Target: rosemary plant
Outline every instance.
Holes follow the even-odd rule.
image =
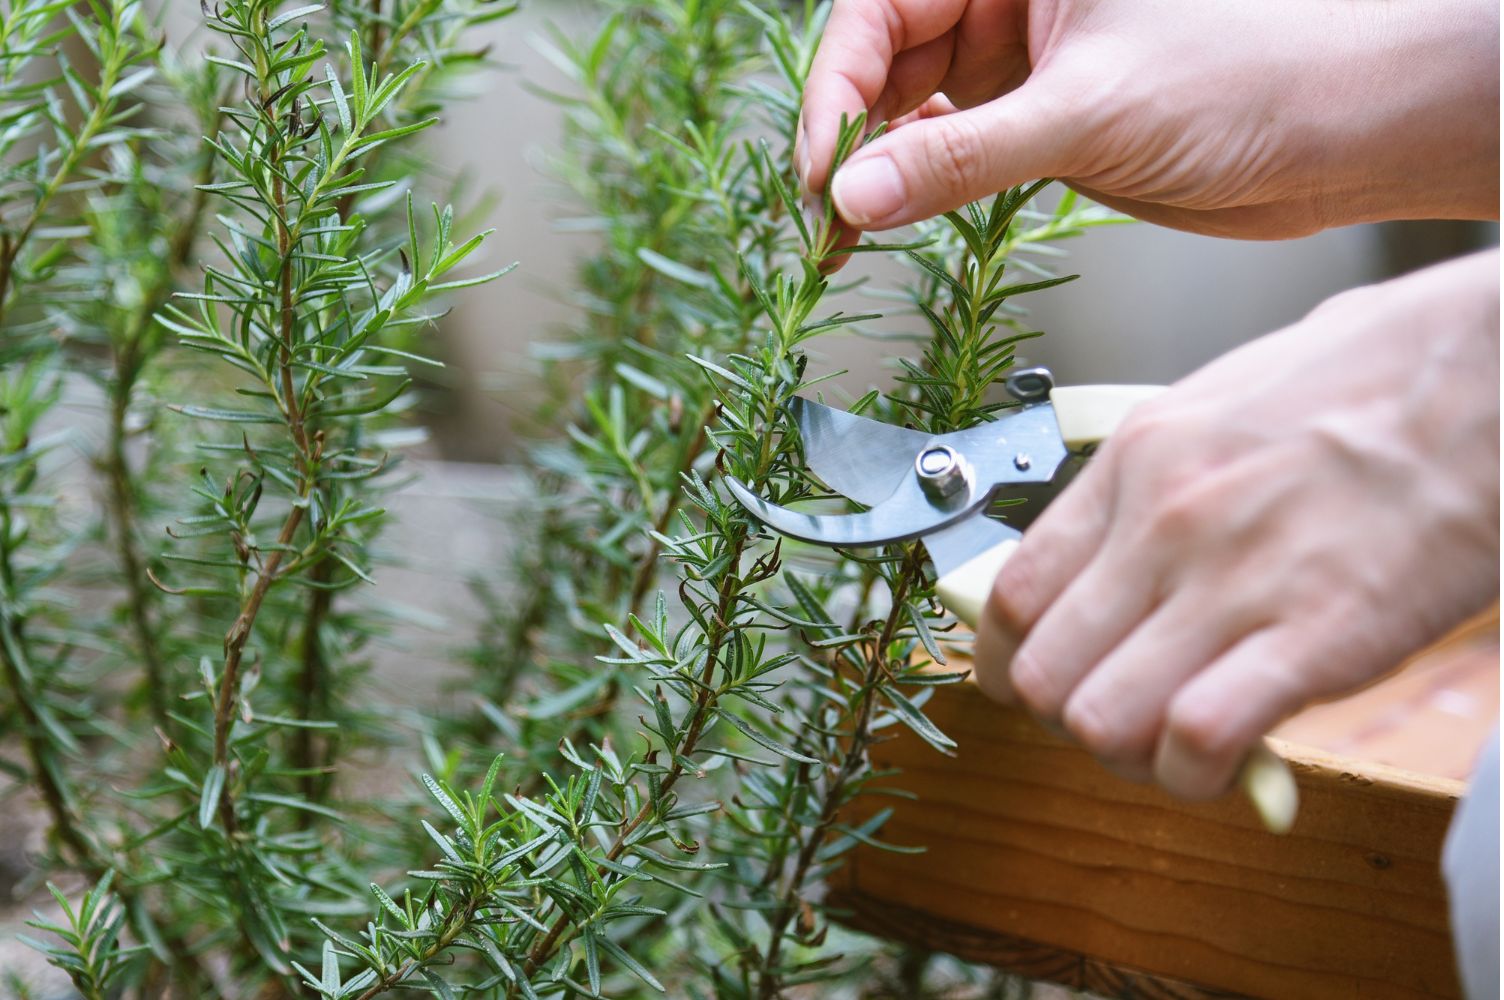
[[[829,554],[769,537],[722,490],[730,474],[782,504],[828,496],[807,471],[787,403],[825,383],[806,353],[818,339],[878,318],[842,310],[861,279],[831,278],[838,257],[878,252],[913,266],[900,308],[917,332],[892,386],[863,395],[850,408],[944,432],[988,420],[1000,404],[991,392],[1028,330],[1012,300],[1065,281],[1029,264],[1028,254],[1110,217],[1067,196],[1042,213],[1032,185],[947,217],[900,244],[838,247],[832,208],[796,191],[788,142],[824,12],[733,0],[605,0],[589,37],[552,36],[567,134],[553,164],[601,245],[581,266],[579,327],[537,353],[551,399],[528,460],[539,502],[519,520],[519,580],[497,586],[494,619],[465,656],[473,713],[383,704],[365,677],[366,648],[383,628],[354,596],[383,570],[376,547],[433,326],[447,297],[499,276],[470,266],[484,241],[431,200],[444,183],[422,157],[421,134],[443,110],[453,75],[485,65],[470,30],[511,10],[497,0],[222,0],[202,6],[204,33],[173,51],[136,0],[90,0],[88,18],[67,3],[17,0],[0,23],[0,153],[0,564],[5,772],[33,791],[46,818],[55,910],[38,916],[45,952],[83,995],[372,998],[403,990],[443,997],[688,996],[768,1000],[804,986],[897,982],[922,995],[930,962],[832,931],[823,885],[853,846],[917,851],[884,841],[884,811],[853,827],[847,806],[874,788],[869,749],[888,727],[906,725],[942,753],[957,749],[923,714],[953,636],[920,548]],[[49,437],[79,372],[99,388],[103,433]],[[98,516],[60,504],[66,453],[94,458],[102,487]],[[349,780],[378,749],[411,761],[420,797],[386,768],[375,800]],[[109,615],[85,614],[71,594],[104,589]],[[839,158],[878,129],[844,122]]]
[[[3,715],[8,729],[18,733],[25,761],[16,770],[31,777],[47,810],[50,842],[61,856],[100,875],[95,844],[83,827],[78,792],[66,758],[80,747],[81,729],[89,726],[85,681],[70,661],[74,640],[50,590],[78,531],[40,480],[45,462],[56,461],[62,435],[48,422],[62,392],[63,357],[54,326],[85,290],[67,266],[85,241],[87,217],[77,203],[114,185],[115,152],[139,134],[132,121],[138,109],[129,95],[143,81],[150,49],[139,29],[139,3],[100,1],[81,11],[61,3],[16,3],[0,25],[0,43],[7,58],[0,66],[0,154],[7,166],[0,190],[0,419],[6,429],[0,459],[0,660],[8,694]],[[66,56],[48,57],[48,50],[67,38],[77,38],[93,58],[92,73],[74,66]]]
[[[27,924],[33,928],[48,932],[61,940],[61,946],[53,946],[31,939],[26,940],[67,973],[80,994],[87,1000],[102,1000],[117,993],[116,982],[128,974],[134,959],[145,950],[145,946],[124,946],[120,939],[125,926],[125,914],[118,899],[109,892],[112,875],[107,875],[83,897],[76,910],[62,892],[49,882],[47,888],[64,916],[65,924],[54,923],[39,915]]]
[[[694,890],[714,897],[710,910],[683,908],[634,929],[634,939],[689,934],[698,960],[679,989],[699,995],[776,997],[792,984],[845,973],[827,957],[790,955],[826,935],[815,909],[822,877],[856,843],[877,844],[882,815],[861,830],[840,824],[841,810],[872,776],[865,752],[879,727],[906,723],[943,751],[952,745],[921,712],[925,688],[960,677],[924,672],[915,651],[942,660],[925,564],[912,548],[811,567],[811,576],[783,572],[783,548],[760,534],[713,484],[718,472],[732,471],[778,502],[813,495],[783,410],[792,393],[809,390],[802,350],[810,338],[870,317],[817,314],[828,283],[830,209],[809,222],[794,197],[786,146],[774,153],[755,133],[791,136],[812,36],[748,5],[655,5],[610,18],[588,44],[558,44],[557,60],[585,93],[565,99],[576,157],[563,174],[604,221],[608,250],[583,269],[590,329],[547,358],[592,368],[568,443],[539,450],[544,490],[561,498],[546,513],[529,578],[550,580],[515,617],[510,648],[541,648],[541,664],[559,664],[562,648],[592,649],[596,613],[616,644],[610,676],[564,660],[552,691],[525,704],[527,729],[494,705],[488,713],[506,740],[533,746],[543,716],[571,743],[591,735],[643,747],[650,801],[693,777],[726,797],[685,832],[665,822],[659,838],[682,851],[731,865]],[[933,335],[889,398],[872,393],[858,404],[946,431],[984,420],[997,405],[987,394],[1027,331],[1016,326],[1006,300],[1069,279],[1030,275],[1018,282],[1006,264],[1020,247],[1078,232],[1108,216],[1065,199],[1049,218],[1026,208],[1037,186],[950,218],[932,246],[857,248],[907,254],[919,272],[914,304]],[[559,917],[528,956],[555,955],[575,936],[592,970],[590,932]],[[619,864],[658,816],[625,813],[606,859]],[[632,58],[663,46],[716,59],[678,77],[675,61]],[[663,562],[674,566],[675,607],[655,592]],[[745,82],[758,66],[782,72],[783,88]],[[721,91],[705,84],[723,65],[740,77]],[[847,151],[862,135],[855,123],[842,136]],[[628,689],[638,704],[618,707],[612,700]],[[683,125],[670,130],[666,108],[679,112]]]
[[[367,177],[367,156],[432,124],[384,117],[423,67],[415,62],[387,72],[382,58],[367,59],[361,32],[352,30],[340,60],[300,22],[315,8],[279,12],[276,3],[229,3],[216,10],[210,25],[232,42],[237,56],[223,61],[252,99],[226,113],[231,126],[212,142],[224,173],[208,190],[236,208],[218,242],[224,263],[206,265],[203,291],[184,295],[161,319],[187,346],[213,355],[243,374],[249,408],[177,406],[185,416],[241,427],[240,441],[206,443],[209,454],[239,461],[223,478],[204,473],[203,513],[185,521],[193,532],[227,540],[218,556],[172,556],[176,561],[212,571],[205,583],[176,588],[227,603],[232,610],[218,662],[200,661],[206,702],[200,718],[181,718],[185,742],[171,749],[178,795],[197,811],[198,856],[218,861],[191,870],[202,892],[233,899],[234,924],[261,963],[275,973],[289,974],[292,936],[284,910],[332,877],[317,834],[303,814],[323,811],[336,711],[324,632],[335,593],[369,579],[367,548],[383,517],[373,483],[390,465],[380,429],[410,383],[403,363],[424,360],[404,348],[406,331],[429,321],[422,307],[431,296],[490,280],[502,272],[461,279],[446,277],[481,245],[482,235],[455,241],[450,210],[435,208],[423,231],[409,195],[403,239],[371,240],[355,199],[380,195],[397,182]],[[250,700],[257,673],[291,669],[279,693],[295,697],[257,713]],[[293,614],[270,614],[269,596],[298,586],[307,593]],[[280,876],[275,884],[245,877],[250,866],[267,867]],[[265,425],[276,429],[272,436],[250,435]],[[400,35],[384,36],[390,54]]]
[[[113,884],[130,922],[129,937],[151,947],[126,984],[148,995],[165,987],[230,996],[296,989],[290,958],[317,934],[307,915],[349,908],[348,870],[391,846],[388,833],[328,842],[344,821],[330,799],[336,740],[368,713],[335,700],[344,689],[327,649],[338,648],[346,674],[371,623],[337,612],[336,595],[369,579],[368,545],[382,519],[379,478],[394,464],[386,438],[406,404],[412,341],[433,320],[428,301],[497,276],[454,277],[483,237],[456,238],[450,210],[414,211],[412,163],[389,152],[432,123],[442,81],[482,59],[464,46],[466,29],[510,12],[498,3],[227,4],[204,8],[205,24],[226,44],[200,53],[169,51],[141,3],[99,0],[84,13],[58,3],[15,4],[3,21],[7,149],[0,262],[4,284],[3,563],[7,732],[16,734],[25,760],[9,769],[35,786],[48,813],[54,864]],[[77,369],[101,383],[108,420],[99,459],[110,543],[102,563],[87,528],[61,517],[47,463],[60,442],[41,435]],[[161,558],[145,554],[146,519],[162,514],[146,476],[200,481]],[[70,604],[66,590],[105,580],[121,598],[129,639]],[[191,113],[146,124],[149,98],[167,94]],[[168,302],[189,261],[202,253],[202,285]],[[112,705],[122,673],[137,674],[143,699]],[[181,353],[159,364],[172,339],[213,359],[208,367]],[[140,425],[154,427],[142,461],[129,437]],[[157,403],[158,393],[178,395],[175,415]],[[267,673],[257,715],[248,696]],[[63,432],[74,450],[93,443]]]

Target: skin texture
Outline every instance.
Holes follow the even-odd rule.
[[[1224,792],[1251,745],[1276,722],[1309,702],[1363,685],[1498,596],[1499,258],[1495,250],[1333,298],[1300,322],[1229,353],[1138,410],[1032,529],[998,578],[977,638],[977,681],[994,698],[1020,701],[1047,723],[1073,735],[1118,772],[1196,799]],[[1210,4],[1195,0],[837,0],[807,83],[796,158],[807,191],[830,190],[852,242],[862,230],[904,225],[1040,176],[1055,176],[1102,203],[1163,225],[1219,236],[1270,240],[1381,218],[1498,218],[1498,6],[1474,1],[1271,0],[1261,4]],[[863,111],[894,126],[829,177],[839,116]]]
[[[1498,595],[1499,537],[1498,252],[1490,251],[1337,296],[1296,324],[1229,353],[1134,412],[1063,495],[1040,516],[998,578],[977,640],[977,677],[985,692],[1002,700],[1018,699],[1041,718],[1064,729],[1125,777],[1156,780],[1177,794],[1197,799],[1223,792],[1253,742],[1300,706],[1363,685],[1483,607]]]
[[[1355,0],[1277,0],[1254,4],[1205,3],[1201,0],[837,0],[807,81],[796,159],[807,191],[825,190],[839,118],[869,109],[869,121],[894,120],[892,131],[850,157],[831,189],[839,211],[852,229],[885,229],[923,219],[1036,177],[1056,176],[1092,198],[1148,221],[1213,235],[1266,239],[1304,235],[1335,225],[1394,218],[1496,218],[1498,206],[1498,7],[1473,0],[1380,3]]]

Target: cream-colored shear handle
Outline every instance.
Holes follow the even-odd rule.
[[[1107,438],[1135,406],[1162,392],[1164,387],[1103,385],[1053,388],[1050,396],[1066,446],[1075,451]],[[1242,766],[1238,780],[1268,830],[1282,835],[1292,828],[1298,807],[1298,788],[1287,764],[1262,740]],[[997,575],[1019,543],[1010,539],[978,555],[937,580],[936,594],[948,610],[972,628],[976,627]]]

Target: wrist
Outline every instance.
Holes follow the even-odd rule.
[[[1499,98],[1498,81],[1499,7],[1465,0],[1436,3],[1400,3],[1368,6],[1361,19],[1349,18],[1346,39],[1356,52],[1327,54],[1330,75],[1321,94],[1314,95],[1321,119],[1309,136],[1313,161],[1321,164],[1331,185],[1322,198],[1329,226],[1407,218],[1492,219],[1499,218]]]

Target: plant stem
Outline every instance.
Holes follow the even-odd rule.
[[[228,739],[235,720],[234,702],[239,691],[239,671],[245,647],[266,594],[277,577],[278,569],[301,524],[314,486],[318,455],[310,449],[292,369],[292,346],[295,333],[293,251],[296,241],[287,224],[287,199],[280,169],[281,145],[272,148],[273,181],[272,186],[280,264],[278,275],[279,355],[281,406],[303,464],[296,497],[278,535],[277,546],[258,568],[256,581],[224,639],[225,659],[216,701],[214,762],[228,770]],[[236,822],[231,784],[227,781],[220,799],[220,812],[227,836],[234,834]],[[263,102],[270,102],[272,80],[262,79]],[[271,111],[268,126],[275,135],[280,123]]]
[[[332,577],[332,560],[326,558],[314,564],[309,573],[309,581],[313,585],[308,596],[300,643],[299,695],[298,708],[300,718],[309,722],[327,717],[329,675],[321,633],[331,611],[334,593],[328,586]],[[303,771],[300,780],[303,797],[313,802],[323,802],[330,784],[327,776],[318,772],[328,761],[328,739],[316,735],[311,725],[296,729],[293,751],[293,767]],[[306,826],[313,818],[311,811],[300,811],[299,821]]]
[[[137,494],[126,453],[127,422],[133,394],[145,364],[145,339],[156,315],[171,296],[177,274],[187,265],[207,203],[207,193],[200,188],[213,179],[213,155],[205,153],[194,180],[194,192],[187,211],[178,223],[157,282],[134,314],[113,355],[113,377],[110,383],[109,441],[104,457],[105,474],[109,487],[109,511],[117,556],[124,578],[128,614],[141,658],[150,709],[156,725],[166,731],[170,722],[167,711],[167,678],[152,612],[157,592],[150,585],[136,532]]]
[[[662,553],[662,544],[657,538],[666,532],[674,514],[679,507],[675,501],[676,491],[671,488],[649,538],[649,549],[639,561],[629,599],[629,610],[635,615],[640,613],[644,601],[656,576],[658,561]],[[676,486],[691,470],[703,447],[707,437],[707,427],[715,412],[715,404],[711,400],[697,417],[698,430],[683,453],[682,458],[671,482]]]
[[[371,57],[380,65],[384,65],[383,58],[383,50],[382,0],[370,0],[370,8],[372,16],[370,24],[370,32],[367,44],[367,48]],[[341,215],[345,215],[342,210]]]
[[[33,225],[35,221],[28,221],[19,240],[12,237],[10,233],[0,233],[0,325],[3,325],[15,261],[18,255],[25,236]]]
[[[717,701],[717,695],[710,685],[724,639],[730,630],[726,623],[732,605],[739,591],[735,574],[728,569],[718,593],[717,612],[714,631],[707,646],[706,661],[690,724],[674,755],[675,761],[660,782],[660,798],[668,793],[684,772],[678,758],[691,756],[697,748],[705,723]],[[550,956],[570,918],[561,913],[544,937],[531,949],[524,968],[524,973],[531,976]],[[655,811],[654,802],[645,803],[614,839],[605,856],[607,861],[616,861],[625,849],[631,836]],[[739,561],[746,542],[746,534],[740,534],[732,544],[730,565],[734,567]],[[601,867],[598,872],[604,876],[606,869]]]
[[[358,996],[355,1000],[370,1000],[399,986],[412,972],[425,966],[444,952],[464,931],[482,905],[483,899],[479,894],[468,899],[463,908],[450,911],[445,923],[445,928],[434,941],[421,955],[408,959],[394,972],[382,978]]]
[[[259,570],[254,584],[224,640],[225,660],[216,698],[214,763],[228,767],[229,735],[235,720],[234,702],[239,690],[239,671],[245,647],[266,594],[275,580],[286,546],[290,545],[303,518],[308,485],[305,479],[298,503],[293,504],[278,536],[278,547],[269,554]],[[236,819],[228,782],[221,798],[221,812],[227,834],[234,832]]]
[[[117,41],[112,50],[112,58],[101,65],[97,89],[100,99],[91,107],[89,115],[72,136],[72,142],[58,167],[42,188],[26,220],[15,234],[5,233],[0,239],[0,329],[3,329],[5,316],[9,306],[15,266],[19,256],[53,200],[82,161],[93,140],[110,118],[109,110],[113,105],[108,96],[116,85],[126,47]]]
[[[23,744],[34,780],[52,824],[52,834],[71,856],[62,860],[95,882],[118,865],[113,861],[100,856],[100,850],[85,833],[79,815],[70,800],[72,795],[63,778],[63,767],[43,735],[43,725],[24,678],[30,671],[23,659],[26,642],[24,624],[8,611],[18,603],[12,599],[15,581],[9,546],[0,543],[0,606],[7,610],[0,614],[0,663],[12,701],[21,710]],[[188,976],[193,987],[210,980],[187,942],[167,926],[158,928],[169,957],[168,966],[180,975]],[[126,883],[114,890],[128,908],[141,890]],[[12,519],[7,505],[0,508],[0,540],[10,537]]]
[[[706,647],[705,660],[688,726],[678,748],[671,756],[671,765],[659,784],[659,800],[672,789],[684,772],[681,761],[690,758],[697,748],[707,722],[718,704],[719,692],[712,684],[725,640],[732,630],[730,623],[732,609],[743,588],[743,582],[737,573],[749,536],[745,523],[738,522],[732,528],[728,544],[728,558],[717,593],[716,612]],[[560,913],[546,933],[529,951],[523,970],[524,976],[531,976],[552,956],[570,922],[568,913]],[[765,432],[752,480],[754,486],[761,485],[769,475],[772,463],[771,441],[776,423],[778,408],[775,394],[770,394],[763,399]],[[615,862],[622,855],[634,833],[657,809],[651,798],[618,833],[605,854],[606,862]],[[596,870],[599,877],[607,876],[607,869],[603,865]],[[505,995],[509,998],[514,995],[515,987],[509,986]]]
[[[883,676],[887,672],[886,651],[897,631],[909,591],[923,579],[923,564],[916,546],[910,546],[892,594],[892,607],[867,663],[850,740],[836,774],[826,785],[816,824],[803,841],[793,869],[784,886],[778,907],[768,920],[769,940],[760,962],[758,998],[768,1000],[779,994],[781,982],[777,965],[790,922],[799,908],[800,891],[847,795],[847,784],[867,765],[867,752],[871,742],[871,718]]]
[[[373,48],[371,55],[377,67],[376,76],[378,80],[389,70],[392,56],[398,51],[400,42],[425,22],[435,10],[441,6],[442,0],[419,0],[400,23],[393,30],[385,42],[385,47],[379,52],[374,51],[382,45],[379,21],[373,22],[372,44]],[[379,12],[381,0],[372,0],[373,10]]]
[[[91,860],[93,851],[79,824],[78,817],[70,801],[71,795],[62,777],[62,768],[52,748],[42,735],[43,725],[25,681],[22,657],[26,641],[21,622],[12,618],[8,610],[0,618],[0,660],[11,697],[21,714],[22,740],[35,782],[51,822],[51,833],[67,850],[72,864],[83,867]],[[0,570],[8,576],[8,552],[0,557]],[[9,531],[9,517],[7,513],[0,527]],[[7,605],[11,604],[8,592],[4,598]]]
[[[104,458],[105,472],[109,488],[109,511],[117,558],[124,578],[127,611],[141,661],[148,704],[155,724],[165,731],[168,724],[165,671],[151,610],[155,597],[146,575],[145,563],[135,535],[136,495],[126,454],[126,424],[135,377],[132,345],[127,345],[126,352],[117,355],[114,384],[111,389],[109,440]]]

